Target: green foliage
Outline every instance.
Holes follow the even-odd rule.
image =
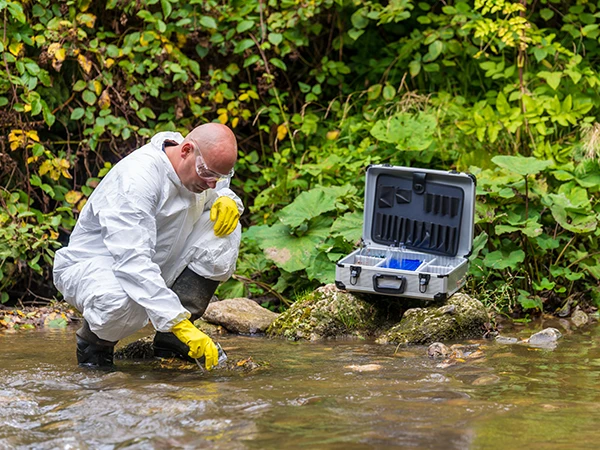
[[[368,164],[381,163],[470,171],[478,175],[477,238],[474,244],[471,286],[500,309],[553,309],[575,292],[593,292],[598,283],[598,152],[600,148],[600,81],[596,62],[600,56],[600,10],[594,2],[480,0],[448,2],[317,0],[311,2],[262,0],[239,2],[160,0],[110,0],[106,2],[41,0],[33,3],[0,0],[5,29],[0,44],[4,67],[0,74],[0,126],[9,140],[0,141],[3,231],[1,244],[2,300],[11,292],[26,292],[25,281],[31,274],[41,286],[50,278],[28,265],[37,255],[32,245],[41,240],[39,252],[49,258],[57,240],[40,238],[52,230],[66,237],[86,199],[112,165],[158,130],[186,131],[203,122],[219,121],[233,127],[241,145],[234,186],[249,208],[236,277],[220,289],[228,295],[279,296],[281,300],[332,280],[333,262],[352,249],[362,232],[363,174]],[[8,210],[17,193],[22,211]],[[28,227],[27,238],[15,237],[23,223]]]

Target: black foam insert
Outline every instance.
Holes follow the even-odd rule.
[[[386,245],[397,245],[404,244],[408,249],[446,256],[453,256],[457,255],[464,202],[464,191],[460,187],[438,182],[432,182],[427,179],[427,174],[415,172],[418,183],[417,190],[413,189],[413,174],[395,175],[382,174],[377,177],[375,205],[373,214],[372,239],[375,243]],[[422,191],[423,178],[425,186]]]

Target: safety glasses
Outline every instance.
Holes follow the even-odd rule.
[[[209,181],[217,181],[228,180],[232,178],[234,174],[234,168],[231,169],[228,174],[223,174],[213,171],[207,167],[201,154],[198,149],[194,149],[196,157],[195,164],[196,171],[199,177]]]

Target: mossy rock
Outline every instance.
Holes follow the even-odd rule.
[[[483,337],[489,318],[486,310],[481,302],[463,293],[457,293],[450,298],[443,307],[414,308],[407,310],[399,323],[378,338],[377,343],[412,344],[429,344],[435,342],[440,342]]]
[[[278,316],[266,331],[269,336],[278,336],[293,340],[304,339],[315,340],[327,338],[352,336],[361,337],[374,334],[383,321],[378,319],[379,313],[374,305],[352,294],[338,290],[334,285],[330,284],[319,288],[299,299],[286,311]]]

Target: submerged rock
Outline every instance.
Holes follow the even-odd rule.
[[[556,345],[556,341],[562,337],[562,335],[558,329],[549,327],[539,332],[534,334],[528,339],[525,342],[531,345],[536,346],[548,346],[552,347]]]
[[[446,358],[451,352],[450,348],[443,344],[439,342],[435,342],[428,347],[427,352],[428,357],[434,359],[439,359]]]
[[[153,359],[154,357],[153,343],[154,335],[142,338],[127,345],[116,349],[114,355],[114,359],[118,360],[121,359],[131,359],[146,360]]]
[[[264,333],[269,326],[278,316],[278,314],[262,307],[252,300],[245,298],[233,298],[210,303],[202,317],[204,321],[222,326],[230,332],[244,334],[251,334]]]
[[[587,314],[577,307],[573,313],[570,319],[571,323],[576,327],[580,327],[587,324],[589,320],[589,318]]]
[[[407,310],[399,323],[378,338],[378,343],[413,344],[428,344],[433,342],[482,337],[489,319],[486,309],[481,302],[463,293],[457,293],[447,300],[447,304],[441,307],[415,308]]]
[[[519,339],[514,337],[508,337],[499,335],[495,337],[495,341],[500,344],[515,344],[519,343]]]
[[[377,320],[378,312],[374,305],[352,294],[338,290],[334,285],[330,284],[319,288],[314,292],[308,293],[305,297],[298,300],[275,320],[268,329],[267,333],[272,336],[279,336],[294,340],[301,339],[316,340],[326,338],[348,336],[361,336],[373,334],[381,321]]]

